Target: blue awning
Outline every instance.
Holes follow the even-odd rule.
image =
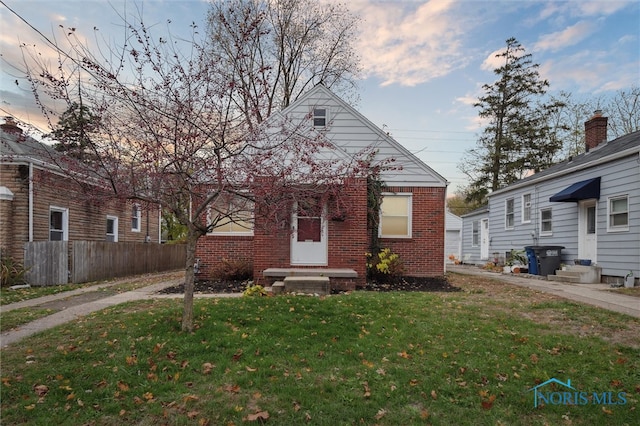
[[[575,183],[558,193],[548,199],[552,202],[576,202],[587,199],[599,199],[600,195],[600,187],[601,177],[590,179]]]

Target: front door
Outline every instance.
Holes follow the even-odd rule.
[[[480,233],[481,243],[481,253],[480,251],[481,260],[487,260],[489,257],[489,220],[484,218],[481,222],[481,229]]]
[[[590,259],[594,264],[597,260],[597,228],[597,200],[586,200],[579,203],[578,250],[578,257],[581,259]]]
[[[291,265],[318,265],[326,266],[328,263],[327,237],[328,229],[326,218],[326,208],[318,209],[299,209],[296,203],[292,217],[291,256]]]

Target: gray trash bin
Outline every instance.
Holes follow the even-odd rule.
[[[532,246],[538,262],[538,275],[544,276],[551,275],[555,275],[556,270],[560,269],[561,261],[561,250],[566,247],[561,246]]]

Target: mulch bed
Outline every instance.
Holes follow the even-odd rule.
[[[430,292],[453,292],[462,290],[458,287],[452,286],[445,277],[404,277],[392,283],[369,281],[366,286],[357,290],[363,291],[373,291],[382,292],[397,291]],[[194,293],[241,293],[247,288],[247,281],[238,281],[228,280],[226,281],[196,281],[194,285]],[[166,288],[160,291],[161,294],[179,294],[184,293],[184,283],[180,285]],[[340,291],[335,291],[332,293],[340,293]]]

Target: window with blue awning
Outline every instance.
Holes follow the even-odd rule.
[[[552,202],[577,202],[588,199],[599,199],[600,195],[600,186],[601,178],[597,177],[575,183],[554,195],[548,199]]]

